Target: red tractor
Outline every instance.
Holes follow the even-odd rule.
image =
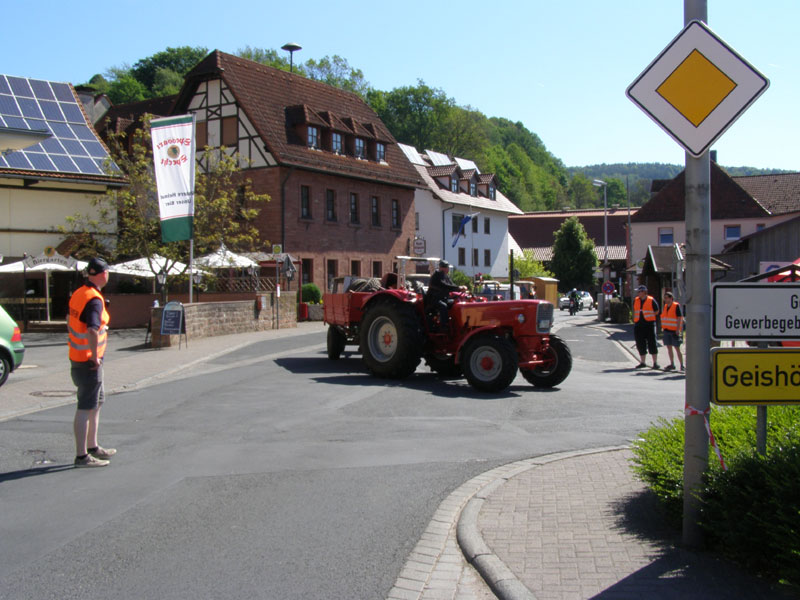
[[[423,358],[431,369],[444,377],[465,377],[474,388],[488,392],[498,392],[507,388],[515,378],[519,369],[526,380],[536,387],[550,388],[563,382],[571,371],[572,359],[569,348],[559,337],[550,334],[554,312],[551,302],[536,300],[513,300],[489,301],[466,294],[454,294],[446,331],[439,330],[437,311],[425,311],[423,287],[417,282],[413,285],[405,280],[405,263],[416,258],[398,257],[399,274],[390,273],[381,280],[337,280],[332,291],[324,295],[324,321],[329,325],[327,337],[328,357],[333,360],[339,359],[347,344],[358,345],[365,365],[371,373],[379,377],[399,379],[412,375]]]

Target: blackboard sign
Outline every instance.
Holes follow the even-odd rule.
[[[179,335],[185,332],[184,307],[180,302],[174,301],[170,301],[164,306],[162,314],[161,331],[161,335]]]

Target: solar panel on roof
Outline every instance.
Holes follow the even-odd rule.
[[[68,84],[28,78],[0,75],[0,127],[18,129],[51,132],[51,137],[35,145],[0,156],[0,168],[91,175],[104,175],[103,164],[109,157],[107,151],[87,122],[78,100]]]

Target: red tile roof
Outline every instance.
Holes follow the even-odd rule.
[[[554,242],[554,233],[560,229],[563,222],[569,217],[576,216],[585,229],[589,238],[594,240],[596,246],[603,246],[605,238],[604,210],[591,210],[561,211],[551,211],[509,216],[509,232],[522,248],[550,247]],[[626,226],[628,218],[628,209],[612,209],[608,210],[607,218],[609,250],[612,246],[626,246]],[[636,209],[632,208],[631,215],[635,214]]]
[[[223,79],[270,152],[278,163],[285,166],[293,166],[408,187],[418,187],[421,182],[418,174],[374,111],[357,95],[323,83],[215,50],[187,74],[184,86],[175,105],[174,112],[186,111],[199,81],[217,78]],[[296,118],[298,106],[306,106],[314,117],[331,123],[332,129],[354,134],[367,139],[375,139],[386,143],[386,157],[383,163],[311,149],[297,136],[293,127],[287,127],[287,108],[292,106],[291,115]]]
[[[712,161],[710,170],[711,178],[711,219],[748,218],[756,218],[770,215],[768,209],[757,201],[731,177]],[[685,221],[685,172],[681,173],[668,183],[649,201],[642,206],[632,218],[633,222]]]
[[[746,191],[767,210],[774,215],[800,211],[800,173],[785,173],[781,174],[733,177],[734,181]]]

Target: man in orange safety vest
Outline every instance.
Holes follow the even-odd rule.
[[[640,285],[637,289],[637,295],[634,300],[633,309],[634,335],[638,352],[640,356],[640,362],[635,368],[646,368],[646,355],[648,351],[652,358],[652,368],[656,369],[660,368],[657,361],[656,325],[659,307],[655,299],[647,293],[646,285]]]

